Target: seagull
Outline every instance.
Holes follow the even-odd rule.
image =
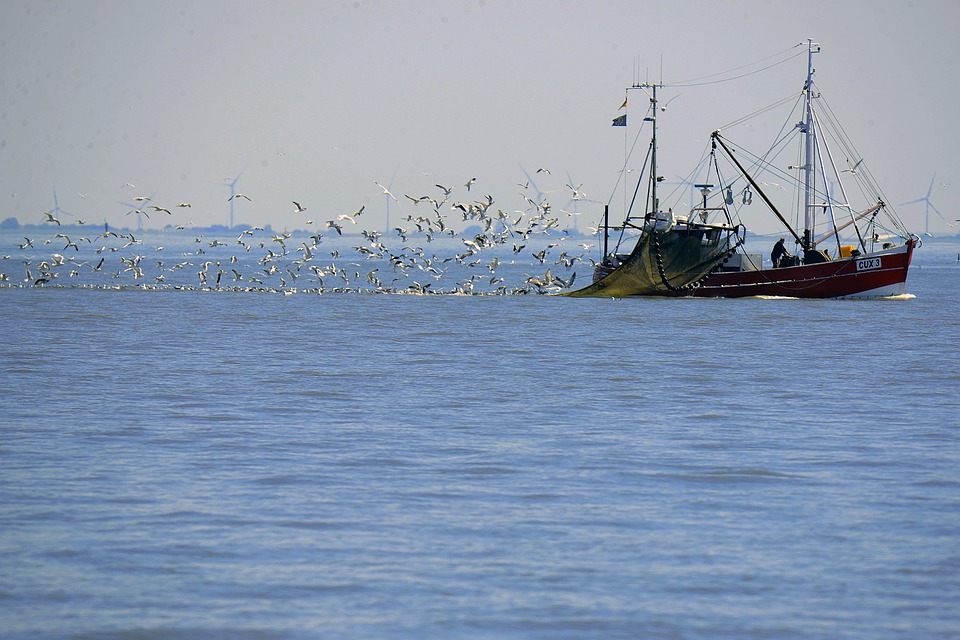
[[[192,206],[191,203],[186,202],[182,202],[177,205],[177,206],[183,208],[188,208]]]
[[[542,167],[536,170],[536,173],[544,173],[549,175],[551,173],[550,170]]]
[[[850,169],[845,169],[840,172],[848,172],[855,175],[858,174],[857,169],[863,161],[862,157],[861,159],[854,164]],[[848,163],[849,165],[849,161],[848,159]]]
[[[248,201],[252,201],[251,200],[246,194],[241,193],[237,193],[228,198],[228,202],[236,198],[244,198],[248,200]]]
[[[161,211],[166,213],[172,216],[172,212],[168,209],[155,205],[150,205],[150,207],[154,210],[158,212]]]
[[[385,187],[381,184],[375,180],[375,184],[378,186],[383,190],[384,194],[389,196],[398,202],[398,199]]]
[[[678,94],[674,96],[660,107],[660,111],[665,112],[666,110],[668,105],[680,95],[681,94]]]
[[[476,182],[477,178],[473,177],[465,183],[465,187],[466,187],[469,192],[472,185]]]
[[[47,216],[45,221],[43,222],[50,222],[54,223],[59,226],[61,225],[61,222],[50,213],[49,212],[44,214]]]
[[[581,191],[582,183],[575,187],[567,182],[566,186],[571,189],[573,193],[572,198],[574,200],[582,200],[587,198],[587,194]]]
[[[306,210],[306,207],[304,207],[297,202],[296,201],[292,201],[296,208],[296,212],[298,213],[302,212]]]

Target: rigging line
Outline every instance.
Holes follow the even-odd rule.
[[[746,121],[778,107],[788,102],[793,99],[796,99],[798,103],[800,99],[796,94],[791,94],[774,103],[770,104],[725,125],[719,128],[722,132],[722,130],[736,126]]]
[[[862,158],[849,136],[843,128],[829,104],[821,95],[817,100],[817,104],[823,106],[824,119],[828,124],[834,137],[844,149],[848,156],[859,159]]]
[[[696,82],[723,75],[753,66],[784,54],[805,44],[801,42],[789,48],[756,61],[742,65],[726,71],[690,79],[684,82]]]
[[[860,190],[862,196],[869,200],[878,199],[888,203],[889,200],[873,176],[868,165],[864,163],[861,156],[849,136],[839,123],[827,102],[821,98],[817,103],[825,108],[826,120],[829,125],[827,131],[833,138],[839,142],[848,156],[861,159],[854,174],[855,181]],[[893,222],[900,227],[902,232],[907,233],[897,213],[888,205],[888,214]]]
[[[762,156],[754,156],[759,161],[764,164],[772,164],[771,158],[775,158],[779,156],[786,147],[788,143],[796,134],[797,128],[790,123],[794,121],[794,115],[800,103],[799,98],[793,109],[784,121],[774,143],[768,149]]]
[[[859,227],[855,223],[854,214],[853,210],[849,205],[850,200],[847,194],[845,186],[840,177],[830,146],[827,142],[825,135],[821,135],[817,139],[818,149],[822,143],[830,163],[831,168],[841,195],[841,202],[846,208],[851,217],[861,247],[866,249]],[[827,186],[827,176],[825,170],[826,168],[821,159],[821,172],[824,174],[822,178],[826,192],[825,199],[831,205],[830,212],[838,242],[838,252],[839,250],[839,236],[833,214],[834,203]],[[820,110],[812,106],[811,111],[813,117],[814,125],[823,131],[823,126],[821,125]]]
[[[735,155],[724,142],[724,140],[717,131],[712,135],[712,139],[717,141],[726,154],[743,176],[747,179],[763,200],[776,215],[796,240],[798,244],[802,243],[800,237],[783,216],[756,181],[744,168]]]
[[[816,158],[819,162],[819,168],[820,178],[824,186],[824,195],[822,199],[826,205],[821,211],[828,217],[836,243],[838,256],[842,255],[841,240],[834,211],[834,204],[829,192],[828,182],[827,165],[824,161],[823,153],[825,152],[834,176],[838,174],[835,163],[829,148],[822,136],[815,136],[815,150]],[[812,125],[815,131],[820,128],[819,113],[811,106]],[[858,227],[854,224],[855,229],[861,247],[866,249]],[[842,196],[847,203],[846,194],[841,181],[837,180]],[[811,228],[816,228],[815,218]],[[814,179],[814,191],[817,192],[816,185]]]
[[[724,183],[724,179],[720,169],[719,163],[714,162],[714,168],[717,179],[721,189],[721,197],[723,197],[725,203],[725,197],[722,193]],[[727,221],[731,226],[736,226],[730,212],[730,205],[726,205],[722,207]],[[733,185],[739,181],[739,179],[732,181],[726,186],[731,189]],[[739,221],[739,210],[734,209],[735,214]],[[736,207],[736,203],[732,206]]]
[[[762,156],[758,155],[739,145],[735,145],[738,151],[749,158],[751,171],[762,171],[787,182],[794,186],[798,184],[796,176],[786,172],[772,163],[786,149],[788,144],[796,137],[796,128],[787,129],[787,124],[792,118],[788,117],[776,141]]]
[[[652,149],[653,141],[651,140],[640,174],[629,209],[626,204],[626,193],[624,195],[624,219],[619,228],[620,233],[615,243],[614,250],[614,254],[618,253],[625,239],[628,226],[636,228],[635,225],[630,224],[631,212],[638,192],[642,183],[642,177],[646,171]],[[626,163],[624,169],[621,173],[621,180],[626,173]],[[624,179],[624,188],[626,192],[626,181]],[[611,195],[610,201],[612,201],[614,195]],[[620,179],[617,180],[619,185]]]
[[[699,175],[709,157],[709,143],[694,168],[685,175],[681,177],[681,182],[676,184],[675,188],[663,198],[663,202],[677,202],[677,206],[683,203],[677,200],[682,197],[679,192],[686,191],[695,185],[691,179]],[[692,199],[689,205],[692,210],[696,203]],[[709,176],[709,168],[708,170],[708,178]]]
[[[643,119],[635,137],[628,151],[625,147],[625,152],[624,162],[621,168],[619,176],[606,203],[609,207],[617,193],[622,179],[623,180],[628,171],[627,166],[629,162],[636,150],[640,137],[644,130],[644,126],[648,120],[646,116]],[[647,109],[647,117],[652,113],[652,106]],[[625,145],[626,148],[626,140]]]
[[[829,125],[824,129],[833,139],[837,141],[849,157],[860,158],[859,164],[855,174],[856,182],[860,189],[862,195],[868,199],[878,198],[888,202],[888,200],[873,177],[867,165],[862,163],[862,157],[850,137],[840,124],[829,104],[823,97],[819,96],[816,103],[824,108],[820,113],[825,116],[824,120]],[[891,218],[897,219],[895,212],[890,211]]]
[[[796,184],[796,177],[788,175],[772,164],[772,159],[777,157],[786,149],[788,142],[794,138],[796,133],[796,127],[790,125],[802,100],[802,94],[799,94],[792,110],[785,120],[774,142],[761,157],[744,149],[747,154],[753,158],[753,163],[751,168],[755,170],[766,166],[766,170],[781,178]],[[756,112],[758,114],[785,103],[795,96],[791,95],[766,108]]]
[[[866,163],[862,163],[858,166],[855,177],[862,194],[869,198],[879,198],[885,203],[888,216],[897,227],[900,233],[905,235],[909,233],[899,215],[892,206],[889,199],[880,187]],[[825,121],[830,124],[828,130],[839,143],[850,157],[857,158],[862,162],[863,157],[839,121],[831,107],[821,93],[817,99],[817,103],[823,107],[821,113],[825,114]]]
[[[794,174],[789,173],[785,170],[774,164],[773,160],[780,156],[781,152],[787,149],[787,142],[790,142],[792,138],[788,137],[783,139],[783,146],[777,153],[770,157],[773,148],[762,156],[758,156],[742,146],[734,146],[738,151],[751,160],[751,168],[756,172],[762,172],[787,183],[794,189],[800,186],[799,178]]]
[[[696,79],[674,83],[664,83],[664,86],[673,87],[687,87],[702,86],[721,83],[736,80],[756,74],[787,62],[802,55],[805,52],[801,51],[783,60],[771,64],[756,70],[747,72],[736,76],[714,80],[699,82]],[[713,74],[710,76],[704,76],[707,78],[722,74]],[[729,73],[729,71],[723,73]]]

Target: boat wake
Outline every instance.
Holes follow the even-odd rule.
[[[916,298],[915,294],[905,293],[891,296],[852,296],[844,298],[836,298],[854,301],[899,301],[912,300]],[[774,300],[806,300],[806,298],[786,296],[764,295],[750,296],[751,299]]]
[[[916,295],[908,293],[878,298],[875,299],[884,300],[897,301],[912,300],[916,298]]]

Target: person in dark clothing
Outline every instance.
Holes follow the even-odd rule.
[[[785,238],[781,237],[774,247],[771,253],[771,259],[774,268],[779,268],[784,257],[792,257],[785,247]]]

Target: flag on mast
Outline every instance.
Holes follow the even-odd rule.
[[[612,126],[626,126],[626,114],[624,114],[612,120]],[[627,100],[626,97],[623,103],[619,108],[618,111],[624,109],[627,105]]]

